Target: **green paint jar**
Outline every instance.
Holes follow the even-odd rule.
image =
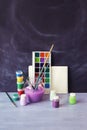
[[[74,93],[70,93],[69,100],[69,104],[74,105],[72,104],[76,104],[76,94]]]
[[[17,82],[17,89],[23,89],[24,85],[24,82],[19,83],[21,82]]]

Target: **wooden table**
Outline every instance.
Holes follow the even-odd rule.
[[[43,100],[43,101],[37,103],[33,103],[26,106],[20,106],[20,105],[19,101],[15,101],[18,106],[17,108],[11,103],[9,99],[5,93],[0,93],[0,130],[87,130],[87,93],[78,93],[76,94],[77,98],[77,104],[73,105],[69,105],[68,100],[68,94],[60,94],[60,107],[58,108],[53,108],[51,103],[49,100],[49,95],[44,95]],[[12,96],[14,94],[12,93],[8,93]]]

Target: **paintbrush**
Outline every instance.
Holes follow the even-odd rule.
[[[38,83],[39,81],[38,86],[41,81],[43,82],[44,74],[44,72],[46,72],[47,69],[49,65],[48,63],[46,67],[45,67],[44,71],[43,73],[42,71],[41,78],[40,76]]]
[[[29,77],[27,78],[24,72],[24,77],[26,81],[25,80],[24,86],[25,88],[27,83],[29,85],[30,84],[34,90],[34,87],[32,83],[31,82]]]
[[[14,101],[10,96],[8,93],[9,92],[5,92],[8,97],[15,107],[17,107],[16,103]]]
[[[28,84],[28,87],[30,84],[32,88],[35,89],[29,78],[27,79],[26,80],[26,81],[24,85],[26,87],[25,85]]]
[[[54,46],[54,45],[53,43],[48,54],[46,58],[42,68],[38,77],[35,84],[35,89],[39,88],[38,87],[38,82],[41,75],[45,66],[50,55]]]

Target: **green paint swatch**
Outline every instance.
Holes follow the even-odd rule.
[[[50,79],[49,81],[49,78],[46,78],[45,81],[47,83],[49,83]]]
[[[37,63],[41,62],[40,61],[40,60],[37,56],[35,59],[36,64]]]

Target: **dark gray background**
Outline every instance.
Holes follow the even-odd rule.
[[[16,91],[16,79],[15,74],[16,70],[20,69],[24,71],[24,72],[27,77],[28,68],[27,70],[28,66],[32,64],[32,51],[37,50],[44,50],[48,51],[49,50],[52,43],[55,45],[52,54],[52,65],[67,65],[69,68],[69,92],[87,92],[87,1],[85,0],[0,0],[0,87],[1,91]]]

